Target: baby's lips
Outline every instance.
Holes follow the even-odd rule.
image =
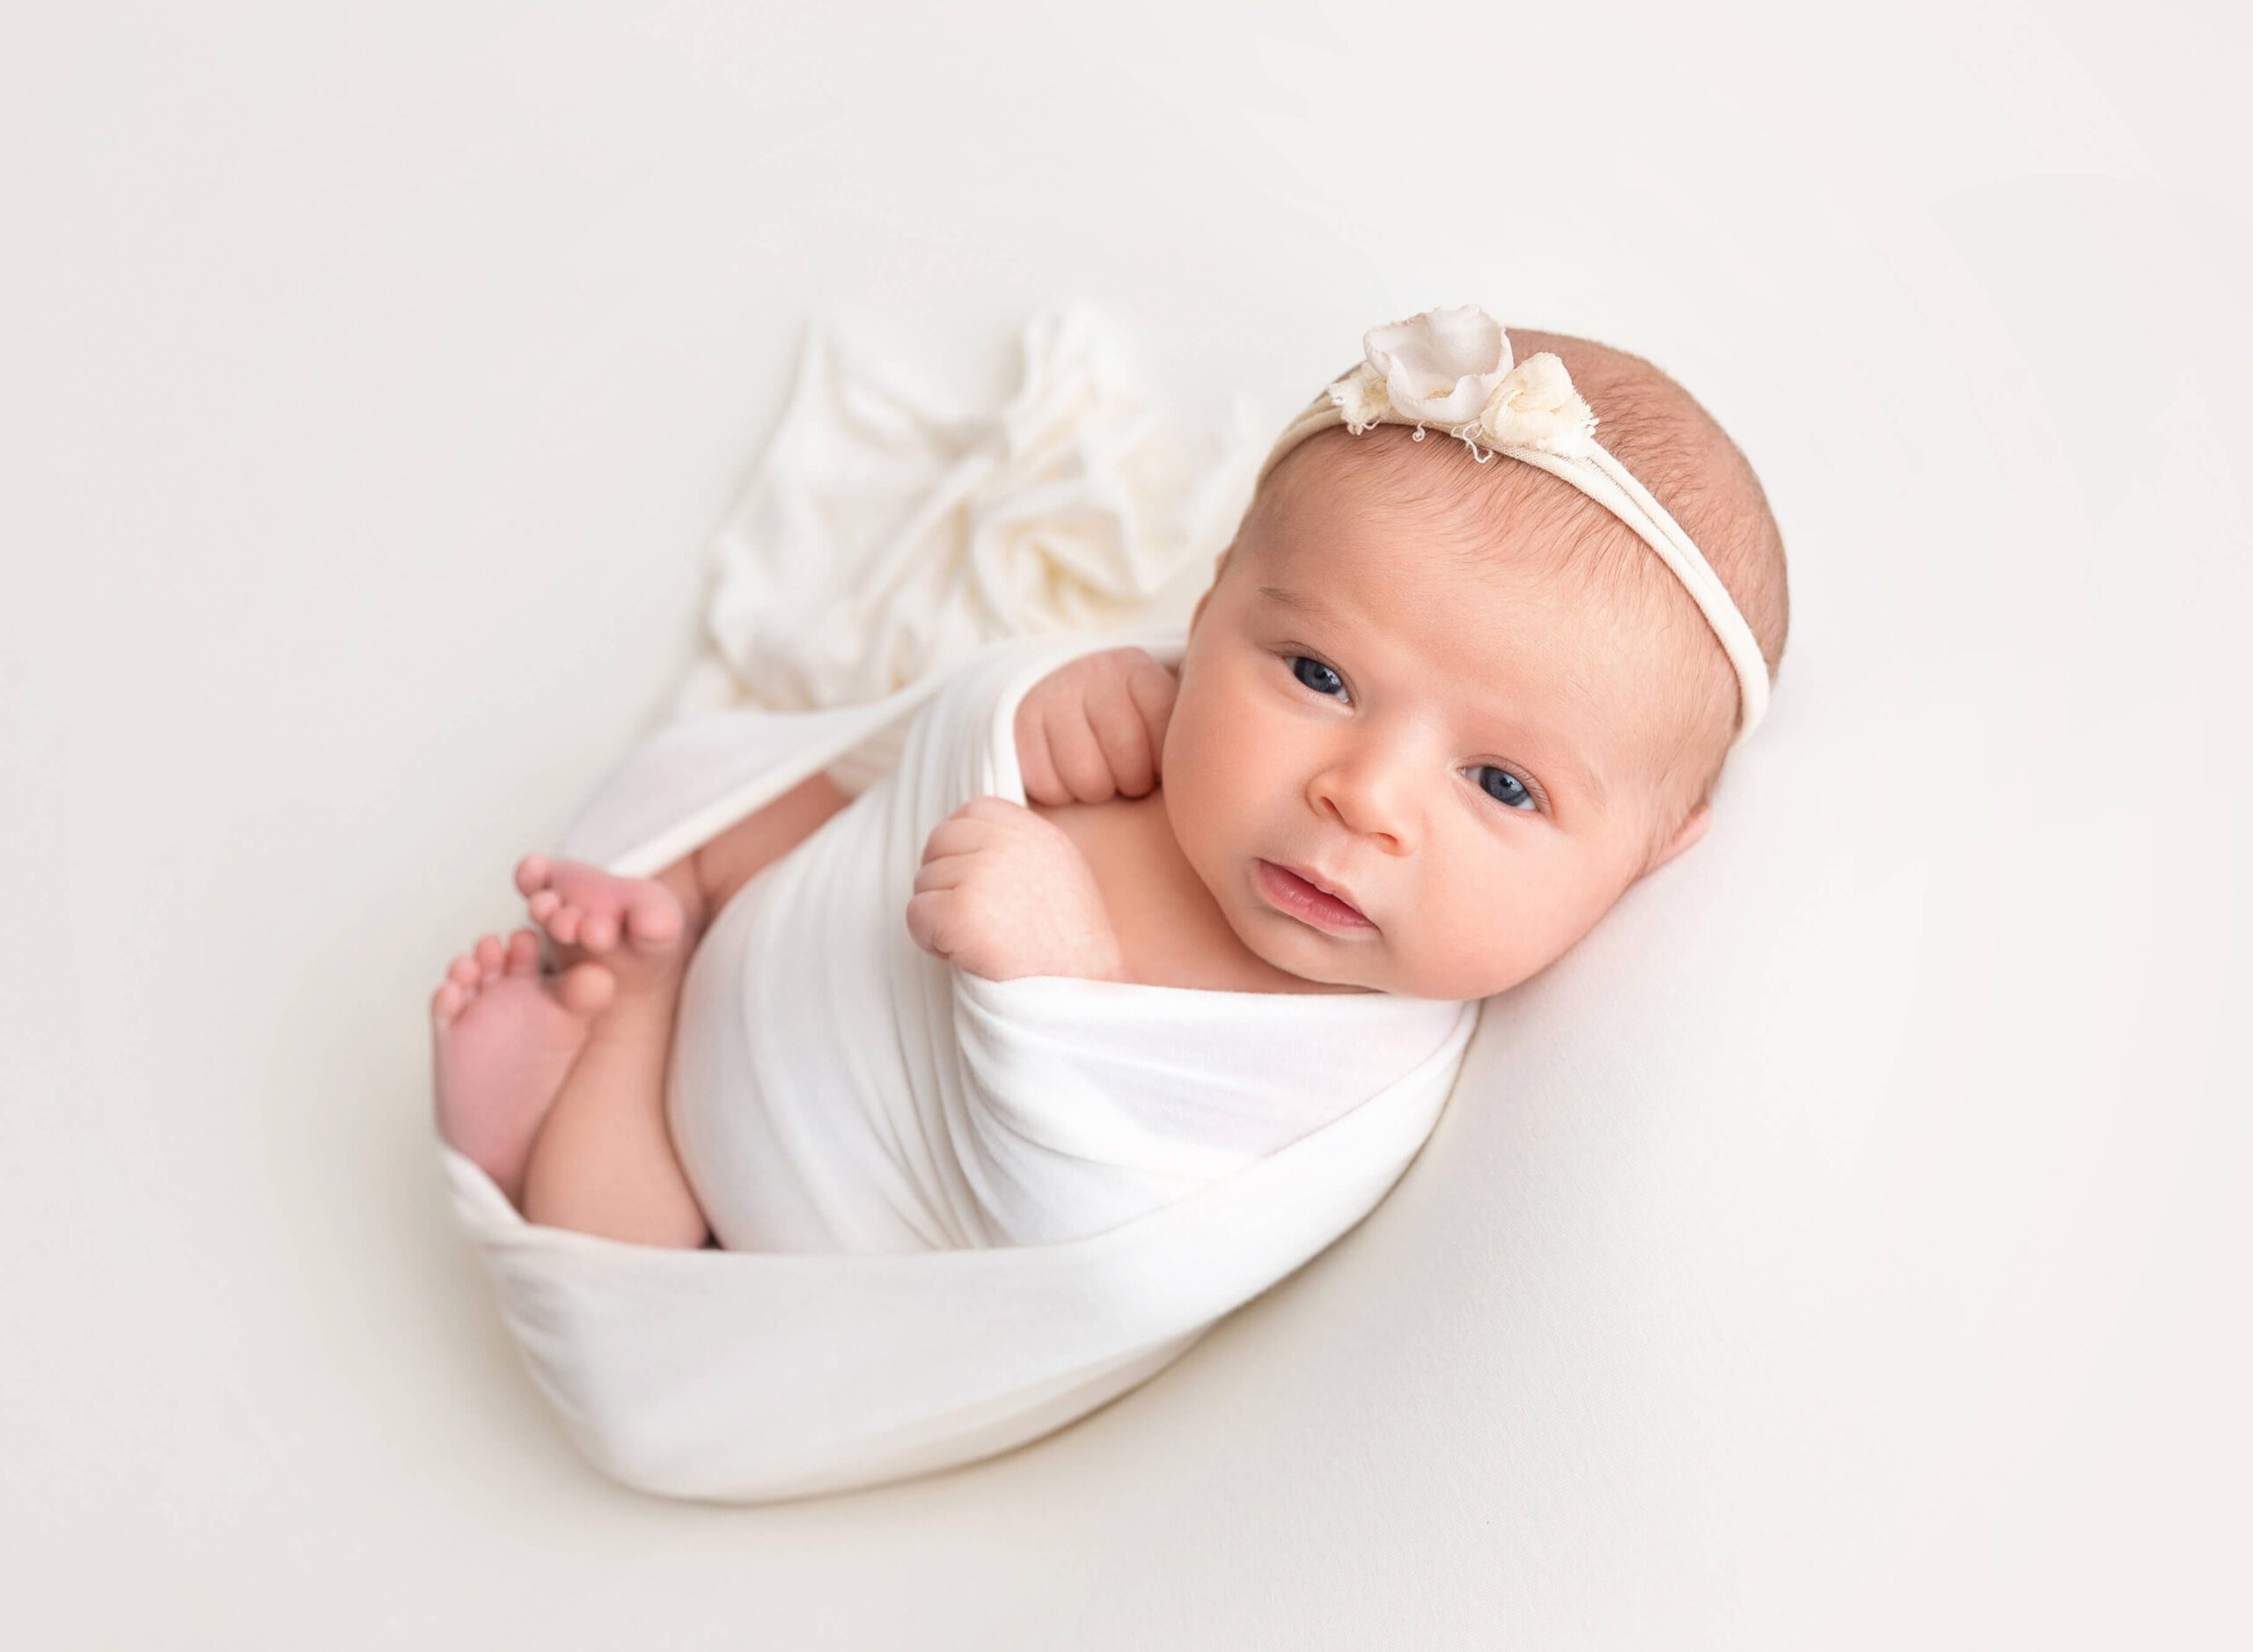
[[[1282,863],[1285,869],[1336,900],[1354,911],[1357,915],[1367,916],[1350,892],[1340,881],[1326,877],[1310,869],[1289,863]]]
[[[1281,862],[1266,863],[1323,894],[1337,904],[1345,907],[1357,919],[1374,931],[1379,927],[1344,888],[1340,880],[1325,877],[1302,863]]]

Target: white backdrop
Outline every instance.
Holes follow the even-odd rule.
[[[0,1634],[38,1646],[1791,1647],[2225,1645],[2253,1633],[2230,1572],[2250,1540],[2247,1057],[2222,1027],[2247,989],[2248,217],[2237,177],[2245,25],[2198,10],[1914,1],[1868,18],[1789,4],[1154,6],[444,5],[51,8],[0,65],[7,535],[0,618]],[[1280,424],[1381,319],[1460,301],[1648,353],[1708,400],[1760,466],[1792,544],[1795,621],[1772,717],[1725,783],[1715,830],[1547,976],[1490,1006],[1474,1066],[1427,1154],[1370,1222],[1147,1388],[1050,1442],[964,1472],[832,1501],[748,1511],[670,1505],[620,1491],[572,1457],[521,1377],[445,1211],[428,1134],[424,998],[450,953],[514,915],[505,873],[663,705],[691,650],[707,539],[780,403],[802,323],[819,313],[979,403],[1011,381],[1023,318],[1072,297],[1119,316],[1157,385],[1185,408],[1246,393]]]

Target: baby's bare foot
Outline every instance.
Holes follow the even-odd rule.
[[[591,1020],[612,1000],[616,986],[609,971],[598,963],[578,963],[551,982],[539,973],[538,935],[526,928],[513,934],[506,944],[489,934],[469,953],[454,959],[431,1001],[437,1124],[445,1140],[487,1171],[512,1202],[520,1202],[524,1173],[534,1137],[586,1038]]]
[[[634,993],[681,969],[690,951],[687,920],[679,897],[658,881],[620,877],[583,863],[551,860],[536,853],[525,855],[516,870],[515,885],[527,899],[527,911],[557,944],[559,959],[568,966],[582,961],[596,961],[613,973],[620,993]]]

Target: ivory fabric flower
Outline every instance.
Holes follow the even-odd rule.
[[[1383,419],[1391,408],[1383,379],[1376,370],[1364,362],[1327,386],[1326,394],[1339,409],[1350,433],[1359,435]]]
[[[1392,410],[1412,421],[1450,425],[1476,418],[1513,365],[1511,346],[1501,325],[1476,305],[1435,309],[1369,331],[1363,336],[1368,364],[1381,378]]]
[[[1596,415],[1574,389],[1562,361],[1553,354],[1543,351],[1515,367],[1497,381],[1478,422],[1478,429],[1493,445],[1528,447],[1564,456],[1583,456],[1592,448]]]

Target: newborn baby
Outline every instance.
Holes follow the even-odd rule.
[[[1281,444],[1192,619],[1176,671],[1142,649],[1108,649],[1074,658],[1023,696],[1013,725],[1027,804],[980,796],[930,831],[900,923],[923,951],[987,981],[1050,976],[1246,994],[1391,995],[1454,1002],[1508,991],[1568,951],[1636,882],[1700,840],[1727,755],[1759,715],[1787,635],[1788,601],[1782,541],[1758,479],[1725,432],[1680,386],[1640,357],[1575,338],[1500,328],[1467,309],[1435,312],[1370,334],[1368,364],[1339,381]],[[854,801],[819,772],[647,878],[533,853],[515,875],[558,966],[544,973],[535,930],[486,938],[451,966],[432,1002],[440,1131],[533,1223],[654,1246],[702,1247],[713,1236],[667,1124],[666,1086],[682,988],[700,944],[740,892]],[[1594,420],[1607,451],[1703,555],[1706,598],[1611,504],[1545,461],[1585,452]]]

